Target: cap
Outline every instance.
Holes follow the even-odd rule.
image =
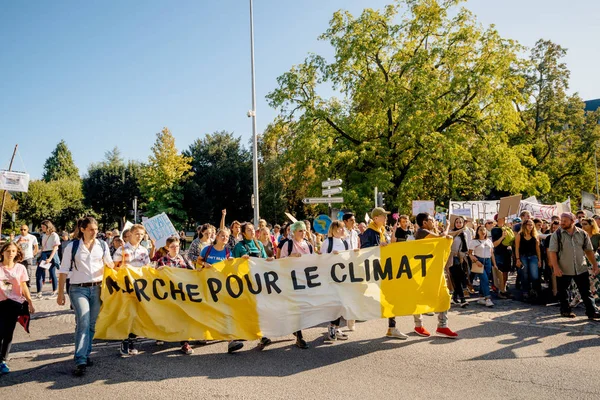
[[[569,212],[565,212],[560,215],[561,218],[569,218],[574,221],[575,220],[575,216],[571,213]]]
[[[385,209],[381,207],[377,207],[372,210],[372,215],[371,217],[373,218],[384,215],[390,214],[390,212],[389,211],[385,211]]]
[[[522,222],[521,218],[518,217],[514,219],[513,222],[516,223],[520,223]]]

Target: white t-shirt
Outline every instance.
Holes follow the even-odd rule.
[[[337,251],[342,252],[340,251],[345,251],[347,250],[342,239],[338,238],[331,238],[327,237],[323,242],[321,246],[321,252],[327,255],[329,247],[329,243],[332,239],[333,241],[332,250],[331,252]],[[348,249],[351,249],[350,244],[347,240],[348,245]]]
[[[129,261],[128,265],[135,267],[141,267],[150,264],[150,260],[148,251],[145,247],[140,244],[135,248],[129,243],[124,244],[125,251],[129,256]],[[113,256],[113,262],[123,261],[122,251],[122,247],[119,247],[116,251]]]
[[[24,235],[26,236],[21,235],[17,236],[14,240],[15,243],[21,247],[23,254],[23,259],[26,260],[34,258],[33,250],[34,252],[34,246],[37,245],[37,240],[35,236],[31,234]]]
[[[79,245],[75,257],[74,269],[70,271],[71,265],[71,259],[73,242],[70,242],[63,251],[63,257],[59,271],[59,274],[67,274],[72,284],[77,284],[95,282],[101,282],[103,278],[104,265],[114,266],[110,254],[110,250],[107,244],[104,245],[104,252],[102,244],[96,239],[91,251],[85,246],[82,240],[79,241]]]
[[[476,239],[469,242],[469,250],[473,250],[473,254],[477,257],[486,259],[491,257],[492,252],[494,247],[493,242],[489,239],[482,240]]]
[[[55,232],[54,232],[49,236],[45,234],[42,235],[42,251],[52,251],[55,245],[56,246],[60,246],[60,239],[57,233]]]
[[[359,248],[359,238],[358,233],[355,229],[349,230],[345,227],[344,229],[346,236],[345,238],[347,241],[350,249],[354,250]]]

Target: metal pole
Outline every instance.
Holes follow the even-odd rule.
[[[134,196],[133,206],[134,208],[134,224],[137,224],[137,196]]]
[[[595,145],[594,154],[595,167],[596,183],[596,187],[597,197],[600,198],[600,190],[598,182],[599,178],[598,177],[598,173],[597,154],[597,145]]]
[[[374,190],[374,195],[375,207],[378,207],[377,200],[378,194],[378,190],[377,185]]]
[[[5,202],[7,194],[7,190],[4,190],[2,200],[0,207],[0,234],[2,230],[3,215]],[[10,162],[8,171],[11,171],[12,169],[13,162],[18,148],[18,144],[16,144],[13,153],[12,157]]]
[[[254,40],[253,17],[253,0],[250,0],[250,36],[251,58],[251,70],[252,92],[252,109],[250,114],[252,118],[253,140],[253,183],[254,205],[254,225],[258,227],[259,217],[259,198],[258,175],[258,165],[257,142],[256,108],[255,76],[254,55]]]

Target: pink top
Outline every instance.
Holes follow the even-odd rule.
[[[26,268],[22,264],[16,263],[12,269],[0,264],[0,302],[9,299],[21,303],[26,302],[22,292],[22,283],[28,281],[28,276]]]
[[[293,245],[291,254],[311,254],[308,242],[305,239],[300,242],[293,240]],[[281,250],[280,257],[280,258],[284,258],[289,256],[288,251],[288,247],[287,243],[285,244],[284,244]]]

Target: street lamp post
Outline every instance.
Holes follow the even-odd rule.
[[[250,39],[251,61],[251,71],[252,93],[252,110],[248,112],[248,116],[252,118],[253,138],[253,193],[254,221],[254,225],[258,227],[259,215],[259,199],[258,176],[258,165],[257,142],[256,110],[255,74],[254,61],[254,42],[253,19],[253,1],[250,0]]]

